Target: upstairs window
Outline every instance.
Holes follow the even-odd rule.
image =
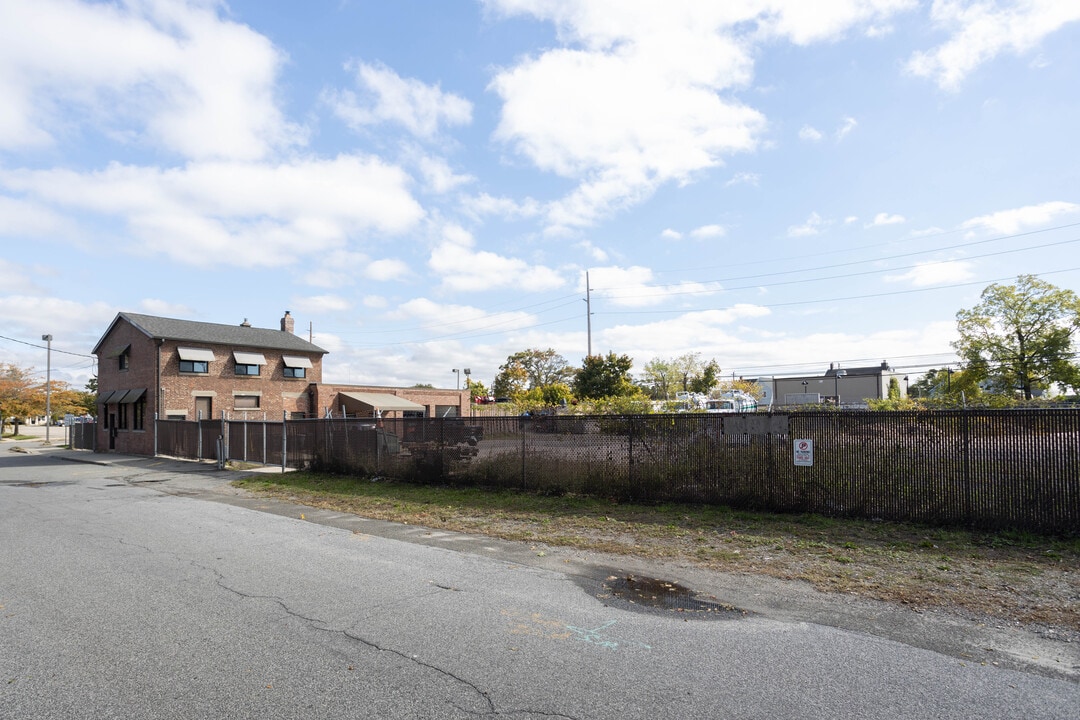
[[[179,364],[179,371],[182,373],[205,374],[209,373],[208,362],[204,361],[181,360]]]
[[[209,374],[209,364],[215,359],[213,351],[208,349],[180,347],[177,350],[179,357],[179,372],[185,374]]]
[[[312,368],[312,364],[309,358],[302,356],[293,356],[283,355],[283,376],[286,378],[305,378],[307,369]]]
[[[265,357],[260,353],[234,351],[233,353],[235,364],[234,374],[240,376],[259,376],[261,366],[266,364]]]
[[[129,358],[130,360],[129,350],[124,350],[118,357],[118,366],[119,370],[127,370],[129,367]]]

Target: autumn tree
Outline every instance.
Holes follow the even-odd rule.
[[[980,302],[974,307],[957,312],[959,339],[952,344],[962,359],[965,370],[1004,394],[1020,393],[1030,401],[1034,392],[1055,382],[1080,388],[1080,370],[1074,361],[1073,335],[1080,327],[1080,300],[1073,291],[1061,289],[1032,275],[1020,275],[1015,285],[992,284],[983,291]]]
[[[13,364],[0,365],[0,416],[5,418],[14,417],[16,422],[20,419],[45,414],[45,397],[44,384],[35,381],[32,368],[25,369]]]

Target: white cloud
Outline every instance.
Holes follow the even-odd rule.
[[[722,237],[726,234],[726,229],[722,226],[715,224],[710,224],[693,229],[690,233],[691,237],[698,239],[708,239]]]
[[[890,225],[901,224],[907,221],[902,215],[896,214],[890,214],[882,212],[876,214],[872,222],[866,225],[866,228]]]
[[[345,298],[334,295],[320,295],[296,298],[291,302],[298,311],[311,315],[320,315],[351,310],[351,303]]]
[[[456,174],[444,158],[424,157],[419,160],[419,167],[428,189],[432,192],[438,194],[444,194],[475,180],[472,176],[464,174]]]
[[[535,200],[529,197],[523,201],[518,201],[504,197],[494,197],[484,192],[477,196],[467,197],[462,200],[462,209],[474,218],[480,218],[488,216],[495,216],[510,220],[535,217],[542,212],[542,206]]]
[[[1035,205],[1001,211],[969,219],[960,225],[962,229],[984,229],[1003,234],[1013,234],[1029,228],[1047,224],[1062,216],[1080,212],[1080,204],[1061,201],[1053,201]]]
[[[219,17],[217,2],[154,2],[88,3],[71,0],[7,0],[0,29],[0,147],[19,150],[50,144],[73,127],[86,126],[115,138],[130,138],[132,142],[155,145],[190,158],[262,159],[275,149],[305,142],[304,130],[284,120],[274,95],[274,85],[285,56],[264,37],[238,23]]]
[[[504,103],[495,137],[542,170],[576,181],[576,188],[548,207],[548,232],[558,234],[594,224],[603,217],[647,199],[661,184],[691,182],[701,172],[720,166],[730,155],[758,149],[767,122],[761,112],[736,100],[732,92],[751,83],[757,45],[783,39],[799,44],[837,40],[854,27],[879,26],[897,13],[917,7],[917,0],[843,0],[828,3],[770,2],[721,3],[680,0],[661,4],[620,0],[595,0],[584,3],[571,0],[485,0],[485,6],[496,14],[527,14],[555,24],[561,45],[521,59],[497,73],[489,86]]]
[[[664,284],[656,283],[652,271],[648,268],[640,266],[624,267],[610,266],[590,269],[590,282],[594,297],[600,297],[615,305],[625,307],[640,307],[657,305],[684,296],[699,297],[719,293],[724,289],[720,283],[681,282],[672,284]]]
[[[228,162],[193,163],[183,168],[162,170],[114,164],[99,172],[84,174],[62,170],[40,171],[0,171],[0,186],[34,197],[34,201],[69,211],[83,211],[122,218],[130,231],[131,251],[163,254],[180,263],[199,266],[228,264],[245,267],[289,265],[301,257],[322,254],[373,232],[395,236],[415,226],[424,214],[407,189],[410,180],[404,172],[375,158],[343,155],[331,160],[300,160],[287,164]]]
[[[418,80],[402,78],[387,66],[357,63],[353,67],[362,96],[348,90],[325,93],[324,98],[335,114],[351,127],[357,129],[386,122],[398,123],[420,138],[429,139],[434,137],[443,125],[467,125],[472,120],[472,104],[460,96],[444,92],[436,85],[425,84]]]
[[[139,308],[143,313],[151,314],[165,317],[182,318],[192,318],[196,316],[195,311],[189,306],[185,304],[172,302],[156,298],[147,298],[140,301]]]
[[[841,125],[837,130],[835,135],[835,139],[837,143],[841,142],[852,131],[857,127],[858,123],[853,117],[845,117]]]
[[[73,234],[76,230],[76,224],[42,204],[4,196],[0,196],[0,236],[19,237],[31,237],[54,236],[64,234]]]
[[[0,286],[5,292],[26,295],[43,293],[43,290],[31,279],[39,274],[37,270],[0,258]]]
[[[419,322],[435,330],[449,334],[484,331],[501,332],[530,325],[535,322],[535,315],[518,311],[499,313],[491,313],[475,307],[465,305],[437,303],[427,298],[415,298],[400,305],[391,316],[397,319],[407,319]]]
[[[373,280],[382,281],[399,280],[407,277],[410,273],[410,268],[405,262],[395,259],[381,259],[370,262],[366,267],[364,273],[365,277]]]
[[[511,287],[529,291],[541,291],[554,289],[563,286],[567,281],[556,271],[543,265],[531,265],[521,259],[507,257],[493,252],[475,250],[473,237],[460,226],[449,225],[443,229],[445,239],[432,250],[428,263],[429,267],[441,277],[443,286],[452,290],[480,290]]]
[[[738,353],[740,348],[747,343],[741,329],[729,327],[742,320],[769,316],[769,308],[747,304],[739,304],[730,308],[691,312],[663,321],[633,325],[619,325],[603,330],[601,337],[602,346],[622,348],[635,359],[638,367],[654,357],[673,357],[688,352],[700,352],[704,358],[716,358],[728,362]]]
[[[682,239],[682,233],[671,228],[667,228],[661,232],[661,237],[666,240],[676,241]]]
[[[385,308],[389,305],[389,301],[384,296],[367,295],[362,298],[362,303],[365,307],[375,309]]]
[[[969,261],[945,261],[920,263],[915,267],[900,275],[886,275],[883,279],[887,282],[907,282],[917,287],[933,285],[950,284],[966,282],[974,278],[973,266]]]
[[[849,225],[857,222],[859,218],[853,215],[845,217],[844,222],[845,224]]]
[[[759,185],[760,179],[759,173],[743,172],[737,173],[725,183],[725,187],[730,187],[735,185],[744,184],[756,187]]]
[[[930,14],[934,24],[952,34],[948,41],[930,51],[915,53],[907,64],[908,71],[915,75],[932,79],[944,90],[953,91],[958,89],[966,77],[982,64],[991,60],[1005,50],[1020,55],[1036,47],[1048,35],[1055,32],[1068,23],[1080,20],[1080,4],[1070,0],[1023,0],[1009,4],[952,0],[935,0]]]
[[[787,231],[788,237],[804,237],[817,235],[826,223],[824,219],[815,212],[812,212],[804,224],[797,226],[790,226]]]
[[[798,135],[800,139],[812,142],[818,142],[825,136],[817,129],[809,125],[804,125],[799,131]]]

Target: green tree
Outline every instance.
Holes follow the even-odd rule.
[[[470,378],[466,378],[466,387],[469,391],[471,400],[475,401],[479,397],[486,397],[491,395],[491,393],[481,381],[475,381]]]
[[[506,363],[500,366],[500,371],[493,384],[493,389],[496,395],[518,398],[527,391],[560,384],[565,385],[573,378],[575,371],[560,354],[550,348],[545,350],[529,349],[512,354],[507,359]]]
[[[642,390],[632,382],[629,372],[633,365],[633,359],[626,355],[618,355],[610,351],[607,356],[592,355],[584,359],[582,368],[578,371],[574,381],[573,388],[577,397],[585,399],[596,399],[612,397],[624,397],[640,395]]]
[[[714,359],[707,362],[702,361],[699,353],[688,353],[676,358],[654,358],[645,364],[641,385],[654,400],[669,400],[675,392],[680,390],[707,394],[716,386],[719,380],[720,367]]]
[[[718,383],[719,379],[720,368],[715,360],[711,360],[699,369],[701,370],[690,380],[688,387],[689,391],[698,393],[707,394],[713,390]]]
[[[887,395],[888,399],[893,400],[899,400],[901,397],[901,392],[898,378],[894,377],[891,377],[888,384]]]
[[[957,317],[960,339],[953,343],[964,364],[964,369],[1004,394],[1020,393],[1029,401],[1035,391],[1056,382],[1076,388],[1080,386],[1080,370],[1073,360],[1073,335],[1080,327],[1080,300],[1073,291],[1061,289],[1032,275],[1020,275],[1015,285],[990,284],[982,293],[980,303],[973,308],[959,311]]]

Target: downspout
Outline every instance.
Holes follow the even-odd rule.
[[[161,348],[164,343],[164,338],[158,338],[157,343],[155,385],[155,398],[154,415],[153,454],[156,458],[158,454],[158,420],[160,416],[160,411],[162,407],[162,400],[163,390],[161,384]]]

